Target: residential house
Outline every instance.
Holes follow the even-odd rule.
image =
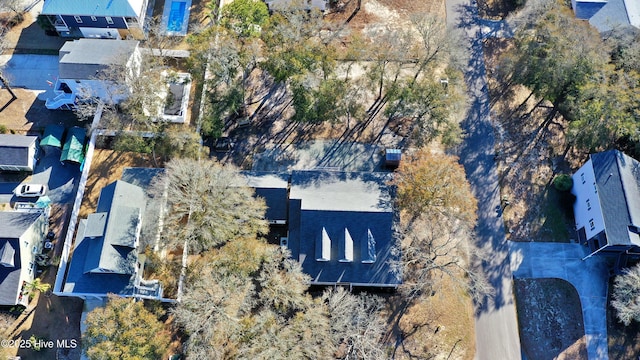
[[[572,7],[577,18],[586,20],[601,33],[606,33],[615,29],[623,29],[629,27],[640,29],[640,2],[637,0],[571,0]]]
[[[54,96],[47,99],[45,104],[48,109],[61,109],[68,110],[73,108],[77,101],[90,98],[98,98],[109,103],[117,103],[128,97],[129,91],[126,79],[139,74],[141,57],[137,41],[107,41],[95,39],[80,39],[65,43],[59,51],[59,76],[54,86]],[[120,80],[109,78],[112,72],[124,71]]]
[[[287,241],[288,221],[288,189],[291,175],[287,173],[264,172],[254,171],[241,172],[246,182],[239,185],[252,187],[255,191],[255,195],[265,200],[267,207],[265,216],[270,226],[270,232],[268,236],[269,242],[286,246]]]
[[[144,256],[141,252],[140,239],[143,217],[146,205],[146,196],[142,188],[118,179],[102,189],[95,212],[79,222],[73,254],[61,295],[101,299],[111,293],[121,296],[154,299],[162,298],[163,286],[156,280],[144,280],[142,276],[144,268]]]
[[[572,176],[573,182],[572,193],[577,197],[574,206],[574,212],[578,237],[580,242],[588,244],[592,255],[598,253],[604,255],[612,255],[617,257],[618,268],[624,266],[629,258],[640,258],[640,162],[617,150],[611,150],[590,155],[590,159]]]
[[[9,306],[20,304],[27,306],[28,298],[24,292],[25,284],[33,281],[36,270],[36,257],[41,251],[48,224],[47,217],[43,211],[32,212],[0,211],[0,305]]]
[[[0,134],[0,171],[22,171],[33,172],[35,168],[38,153],[37,142],[38,138],[35,136],[28,136],[8,134]]]
[[[313,171],[292,171],[289,199],[289,233],[287,247],[291,252],[293,258],[300,262],[304,272],[311,276],[311,285],[345,285],[356,287],[396,288],[401,282],[401,274],[393,270],[393,263],[399,261],[399,252],[395,251],[394,214],[391,189],[388,183],[392,178],[392,173]]]
[[[140,40],[144,38],[144,28],[147,18],[148,4],[147,0],[45,0],[41,14],[46,16],[61,37],[79,38],[124,39],[132,38]]]

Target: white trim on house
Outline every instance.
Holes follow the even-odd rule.
[[[576,200],[574,204],[574,211],[576,230],[584,227],[587,239],[591,238],[604,230],[605,228],[600,200],[598,195],[595,175],[591,158],[578,170],[572,175],[573,184],[572,193],[576,196]]]

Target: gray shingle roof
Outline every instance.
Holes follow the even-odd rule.
[[[6,262],[10,260],[4,258],[4,256],[8,256],[13,252],[11,261],[14,266],[8,266],[0,265],[0,305],[15,305],[18,294],[20,290],[20,275],[22,270],[21,255],[19,240],[22,235],[43,215],[39,213],[15,212],[6,211],[8,212],[0,212],[0,249],[6,249],[6,255],[3,250],[3,256],[2,262]]]
[[[8,134],[0,134],[0,165],[21,166],[30,166],[29,151],[30,147],[34,146],[37,140],[37,136],[27,136]]]
[[[143,191],[140,187],[118,180],[102,189],[97,206],[97,213],[92,217],[80,222],[76,244],[64,291],[79,293],[96,293],[103,294],[108,292],[121,293],[132,289],[135,278],[135,270],[137,259],[137,241],[139,234],[140,219],[145,207],[146,199]],[[99,231],[104,222],[103,231]],[[106,218],[101,217],[106,213]]]
[[[607,32],[617,27],[632,26],[640,29],[640,1],[636,0],[608,0],[605,4],[588,18],[591,25],[597,28],[599,32]],[[584,5],[588,7],[589,3]]]
[[[292,175],[289,211],[289,247],[292,252],[292,257],[300,262],[304,271],[312,277],[312,284],[324,284],[349,283],[361,286],[396,286],[401,283],[401,275],[392,271],[391,262],[398,260],[399,253],[392,251],[395,244],[393,229],[394,216],[391,201],[391,190],[387,184],[393,175],[389,173],[359,173],[316,171],[294,171]]]
[[[63,79],[91,79],[95,78],[98,72],[105,69],[111,65],[125,65],[134,52],[138,45],[138,41],[128,40],[120,40],[84,39],[69,41],[65,43],[59,52],[59,77]]]
[[[591,155],[592,165],[594,170],[598,195],[601,205],[608,245],[627,245],[631,244],[640,245],[640,238],[629,233],[628,225],[634,225],[640,227],[640,162],[617,150],[612,150]]]

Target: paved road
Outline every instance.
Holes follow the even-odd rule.
[[[608,278],[609,268],[604,257],[594,256],[584,261],[580,260],[589,254],[588,248],[579,244],[543,243],[521,243],[511,242],[511,268],[515,278],[558,278],[566,280],[575,287],[580,297],[589,359],[608,359],[606,312]]]
[[[490,117],[485,67],[481,40],[483,31],[479,25],[476,5],[465,0],[447,0],[447,24],[452,28],[462,28],[469,42],[470,57],[465,76],[472,104],[466,120],[462,124],[467,136],[461,146],[459,154],[478,202],[479,221],[476,235],[477,246],[488,254],[487,259],[476,265],[486,273],[495,292],[494,297],[487,297],[476,305],[476,359],[485,360],[512,360],[521,359],[521,352],[509,257],[509,249],[502,220],[495,209],[500,207],[500,193],[497,172],[494,159],[494,135]]]

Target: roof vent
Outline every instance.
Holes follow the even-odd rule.
[[[372,233],[370,229],[367,230],[367,235],[366,240],[362,242],[361,246],[362,256],[362,263],[369,264],[376,262],[376,249],[375,247],[376,243]]]
[[[325,228],[323,226],[321,236],[316,239],[316,261],[329,261],[331,256],[331,240]]]
[[[340,258],[339,262],[352,262],[354,257],[353,256],[353,240],[347,228],[345,228],[344,231],[345,236],[344,237],[344,241],[340,245]]]
[[[14,260],[15,250],[7,240],[0,250],[0,265],[7,267],[14,267]]]

